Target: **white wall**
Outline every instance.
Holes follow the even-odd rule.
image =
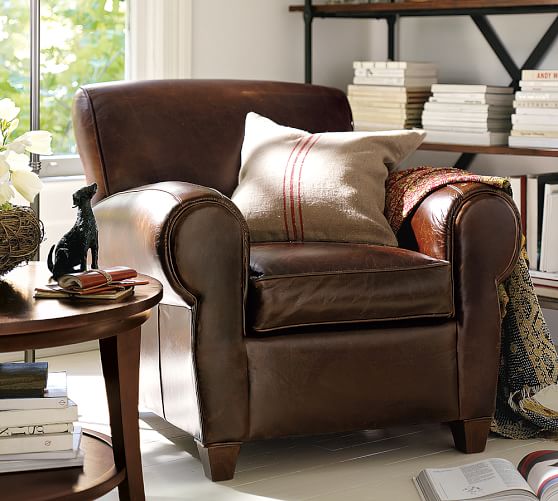
[[[296,2],[288,0],[193,0],[192,78],[218,78],[263,79],[299,82],[304,81],[304,25],[301,13],[289,13],[288,6]],[[352,58],[367,58],[369,51],[368,21],[350,20],[318,20],[314,20],[314,84],[325,84],[345,89],[351,78]]]

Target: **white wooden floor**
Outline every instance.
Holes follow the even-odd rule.
[[[416,501],[420,499],[410,479],[424,468],[461,464],[488,457],[504,457],[517,464],[524,455],[531,451],[545,448],[558,450],[558,442],[538,440],[514,441],[491,437],[485,453],[467,456],[453,449],[450,431],[440,425],[419,426],[364,432],[268,441],[247,444],[242,447],[235,478],[228,482],[213,483],[204,476],[192,438],[148,412],[140,412],[140,427],[146,498],[151,501],[202,500],[221,501],[282,500],[349,501],[363,500],[386,501]],[[81,421],[85,427],[109,433],[108,414],[98,351],[47,358],[50,370],[65,370],[69,373],[68,389],[70,397],[77,402]],[[106,501],[118,500],[118,492],[114,491],[100,499]]]

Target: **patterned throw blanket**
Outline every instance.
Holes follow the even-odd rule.
[[[544,431],[558,431],[558,411],[543,406],[535,396],[540,391],[555,393],[558,401],[558,358],[529,275],[526,253],[524,247],[511,276],[498,288],[503,317],[501,331],[501,352],[495,413],[491,430],[508,438],[530,438]],[[453,168],[439,168],[420,167],[390,174],[386,183],[386,218],[396,234],[404,221],[427,195],[445,185],[462,182],[479,182],[501,189],[511,195],[510,182],[503,178],[477,175]]]

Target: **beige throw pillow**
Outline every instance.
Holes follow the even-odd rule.
[[[244,143],[242,147],[239,185],[231,197],[246,218],[250,231],[251,240],[255,242],[272,241],[316,241],[355,242],[397,246],[397,240],[383,214],[385,201],[385,182],[389,169],[394,168],[419,146],[425,135],[422,131],[351,132],[334,132],[311,134],[305,131],[279,125],[255,113],[249,113],[246,118]]]

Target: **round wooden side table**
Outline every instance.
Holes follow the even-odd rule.
[[[85,431],[81,442],[86,452],[83,470],[74,468],[0,474],[0,496],[3,501],[15,500],[22,501],[61,499],[70,500],[88,500],[97,498],[118,486],[120,499],[138,501],[145,500],[140,450],[138,419],[138,397],[140,342],[140,327],[149,317],[151,308],[158,304],[162,296],[162,286],[157,280],[142,275],[150,284],[136,287],[134,295],[120,301],[68,299],[33,299],[34,287],[42,287],[48,282],[50,274],[43,263],[32,263],[14,270],[0,279],[0,353],[58,346],[98,339],[109,408],[112,440],[102,434]]]

